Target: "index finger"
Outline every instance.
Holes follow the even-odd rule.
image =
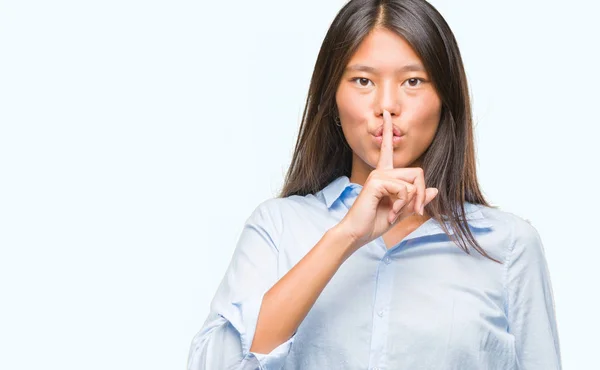
[[[394,169],[393,160],[394,149],[393,146],[393,127],[391,115],[387,110],[383,110],[383,129],[379,160],[377,165],[377,169]]]

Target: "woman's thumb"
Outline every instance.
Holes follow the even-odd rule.
[[[438,189],[436,188],[427,188],[426,190],[426,194],[425,205],[429,204],[437,195],[438,193]]]

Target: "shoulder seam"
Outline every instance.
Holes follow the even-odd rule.
[[[509,302],[510,293],[509,295],[509,286],[508,282],[509,278],[509,265],[512,261],[512,257],[515,247],[516,243],[515,232],[515,228],[516,226],[514,220],[510,219],[511,224],[510,227],[510,236],[509,240],[511,241],[510,246],[505,258],[504,263],[504,284],[505,306],[505,310],[508,320],[511,301]]]
[[[276,225],[271,210],[272,208],[276,208],[277,215],[280,216],[279,201],[280,198],[270,198],[262,202],[261,207],[261,211],[268,220],[273,229],[273,233],[269,234],[269,236],[278,254],[280,251],[279,245],[280,241],[281,225]],[[267,206],[268,203],[272,203],[274,206]],[[281,217],[278,218],[281,219]]]

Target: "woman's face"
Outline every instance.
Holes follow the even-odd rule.
[[[420,166],[421,156],[431,144],[439,123],[441,110],[441,101],[419,58],[408,43],[401,37],[387,29],[375,29],[363,41],[346,67],[336,93],[336,100],[343,132],[353,152],[352,171],[351,181],[363,185],[371,170],[375,168],[379,158],[384,109],[391,113],[394,129],[394,167],[409,167]]]

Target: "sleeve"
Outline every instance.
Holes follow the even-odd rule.
[[[561,369],[561,358],[555,311],[554,298],[544,248],[538,232],[532,225],[524,220],[518,219],[514,229],[514,243],[507,260],[506,272],[507,282],[507,312],[509,327],[509,332],[513,334],[515,339],[515,346],[519,369],[533,370],[540,369],[548,370]]]
[[[277,232],[270,216],[273,203],[267,201],[258,206],[247,220],[239,238],[230,263],[213,299],[211,305],[210,312],[200,331],[193,338],[188,357],[188,370],[234,369],[239,370],[269,370],[282,369],[296,334],[267,354],[250,352],[263,296],[278,281],[278,265]]]

